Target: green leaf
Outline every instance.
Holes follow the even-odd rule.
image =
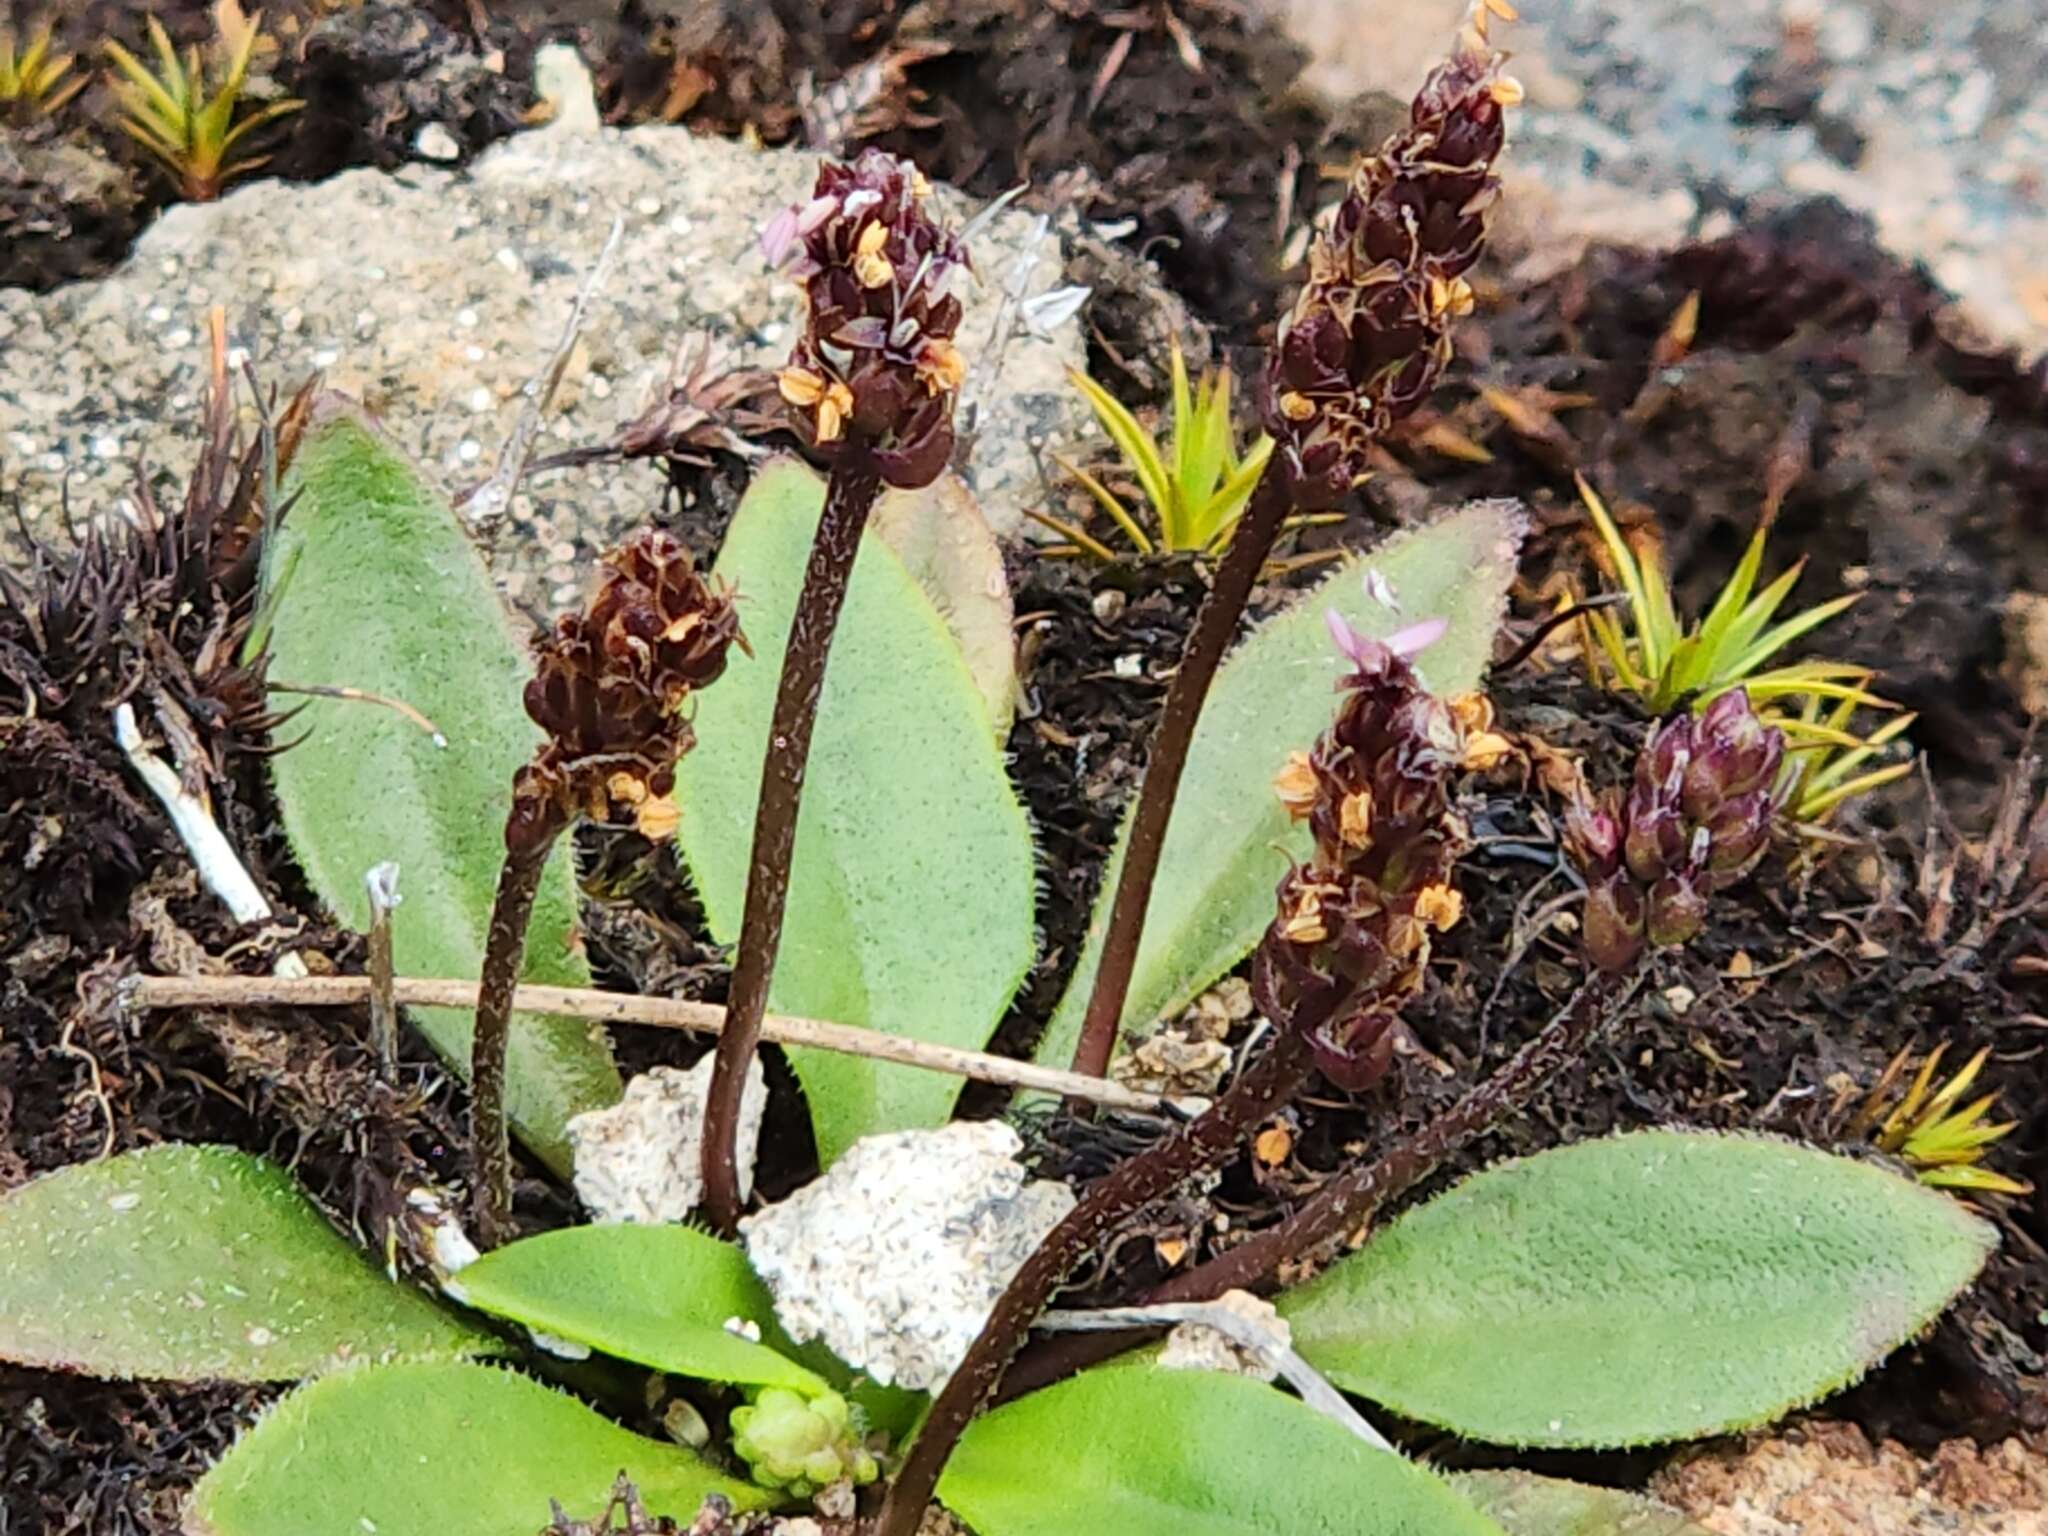
[[[1501,1536],[1498,1530],[1434,1474],[1396,1455],[1369,1446],[1297,1400],[1261,1382],[1219,1373],[1124,1365],[1095,1370],[1002,1408],[969,1426],[937,1486],[940,1499],[982,1536],[1073,1536],[1080,1532],[1138,1536],[1242,1536],[1251,1531],[1294,1536]]]
[[[1027,819],[1010,788],[981,696],[938,614],[882,539],[866,537],[858,557],[823,688],[798,830],[785,930],[770,996],[771,1009],[965,1047],[985,1046],[1032,958],[1034,875]],[[823,484],[803,465],[782,461],[758,473],[727,535],[716,572],[737,586],[754,658],[735,655],[723,679],[698,699],[695,746],[679,770],[680,849],[697,884],[713,936],[730,944],[739,928],[764,750],[787,636],[823,497]],[[790,1051],[791,1061],[809,1097],[821,1158],[828,1162],[864,1134],[944,1123],[961,1088],[957,1078],[812,1049]]]
[[[401,701],[429,717],[446,737],[446,749],[395,710],[370,703],[284,696],[279,703],[305,706],[289,729],[308,738],[275,758],[274,775],[286,832],[310,884],[343,921],[361,930],[370,921],[363,874],[387,858],[401,862],[403,903],[394,920],[395,963],[400,975],[465,978],[478,976],[503,847],[502,828],[513,774],[539,740],[520,703],[531,667],[478,556],[445,498],[351,403],[329,395],[298,454],[286,491],[299,495],[283,522],[272,568],[298,567],[275,607],[270,676],[286,684],[347,686]],[[620,1084],[602,1035],[585,1022],[523,1015],[514,1018],[508,1060],[507,1109],[520,1136],[559,1174],[572,1165],[564,1129],[568,1117],[616,1101]],[[543,879],[527,940],[526,980],[587,986],[589,972],[574,943],[575,898],[566,839]],[[461,1009],[413,1011],[420,1029],[453,1069],[467,1075],[471,1014]]]
[[[1769,1139],[1658,1130],[1601,1139],[1494,1167],[1403,1216],[1309,1286],[1281,1300],[1299,1352],[1339,1384],[1413,1418],[1496,1443],[1549,1447],[1615,1447],[1693,1438],[1759,1425],[1848,1384],[1929,1323],[1972,1280],[1996,1243],[1992,1230],[1956,1202],[1872,1165]]]
[[[998,741],[1008,734],[1017,695],[1012,597],[999,544],[971,493],[956,476],[948,474],[920,491],[885,490],[871,514],[870,528],[888,544],[945,622],[983,698]]]
[[[412,1287],[393,1283],[335,1231],[279,1165],[230,1148],[164,1145],[50,1173],[0,1197],[0,1359],[105,1377],[262,1382],[298,1379],[343,1362],[406,1355],[491,1353],[500,1347],[495,1339],[465,1325]]]
[[[1459,1493],[1500,1525],[1509,1536],[1712,1536],[1707,1530],[1677,1511],[1649,1499],[1613,1489],[1594,1487],[1515,1470],[1487,1470],[1452,1474],[1449,1480]]]
[[[555,1499],[573,1519],[595,1519],[620,1472],[631,1478],[650,1511],[687,1524],[707,1495],[720,1494],[740,1510],[761,1509],[768,1497],[761,1489],[722,1476],[682,1447],[634,1436],[570,1397],[508,1371],[470,1364],[407,1363],[341,1371],[291,1393],[260,1419],[195,1487],[183,1521],[189,1536],[509,1536],[543,1529]]]
[[[1446,695],[1476,688],[1488,662],[1526,522],[1515,502],[1475,502],[1425,528],[1395,535],[1361,558],[1354,558],[1253,634],[1222,666],[1204,706],[1169,827],[1122,1023],[1127,1031],[1179,1010],[1250,952],[1273,917],[1274,889],[1289,860],[1308,857],[1308,831],[1291,823],[1270,787],[1290,751],[1307,749],[1332,718],[1341,660],[1328,639],[1324,611],[1334,606],[1359,632],[1380,638],[1425,618],[1444,617],[1450,629],[1416,659],[1419,672],[1432,689]],[[1036,1055],[1041,1062],[1064,1067],[1071,1059],[1100,956],[1100,942],[1123,859],[1122,838],[1102,881],[1085,948]],[[1386,578],[1401,607],[1393,613],[1364,592],[1360,574],[1368,564]]]
[[[455,1283],[463,1299],[482,1310],[650,1368],[713,1381],[787,1387],[809,1396],[828,1389],[826,1380],[769,1347],[727,1330],[728,1319],[755,1324],[773,1337],[776,1331],[773,1302],[737,1247],[680,1225],[601,1224],[562,1229],[519,1241],[486,1255],[463,1269]]]

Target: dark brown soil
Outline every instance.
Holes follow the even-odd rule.
[[[2004,891],[2021,854],[1979,865],[2028,728],[2005,681],[1999,605],[2048,565],[2048,378],[1952,346],[1935,320],[1937,296],[1836,209],[1823,206],[1668,259],[1599,250],[1552,282],[1484,295],[1435,412],[1495,455],[1477,466],[1401,442],[1341,525],[1304,534],[1303,550],[1366,542],[1382,527],[1467,496],[1517,494],[1538,514],[1517,611],[1523,628],[1589,566],[1571,475],[1583,472],[1625,519],[1655,521],[1688,609],[1708,600],[1775,491],[1773,564],[1807,558],[1806,601],[1852,587],[1866,599],[1825,635],[1829,653],[1884,668],[1886,692],[1918,711],[1929,781],[1896,786],[1838,823],[1839,839],[1787,852],[1660,975],[1639,1017],[1463,1165],[1633,1124],[1758,1128],[1840,1146],[1852,1097],[1900,1046],[1994,1051],[1984,1079],[2021,1123],[1994,1161],[2048,1191],[2048,1104],[2040,1092],[2048,1000],[2039,912],[2018,910],[2048,863]],[[1270,331],[1280,285],[1245,256],[1282,196],[1314,197],[1315,166],[1376,135],[1379,120],[1318,121],[1287,91],[1298,61],[1279,38],[1208,6],[1179,7],[1203,67],[1193,71],[1159,9],[1056,0],[801,5],[503,4],[477,39],[466,5],[367,4],[317,24],[301,5],[270,7],[285,46],[269,73],[310,107],[280,127],[273,171],[302,177],[405,160],[425,123],[448,125],[466,154],[518,126],[533,47],[572,34],[595,59],[607,112],[784,140],[802,130],[798,75],[814,72],[813,125],[864,130],[983,195],[1032,177],[1039,201],[1121,218],[1225,353],[1241,355]],[[401,1182],[463,1177],[461,1092],[420,1052],[391,1086],[371,1071],[363,1020],[336,1012],[124,1019],[104,999],[126,969],[260,963],[283,938],[225,930],[153,805],[128,786],[100,722],[120,697],[190,716],[230,832],[286,914],[312,909],[284,853],[233,681],[194,671],[210,624],[245,621],[233,550],[207,545],[158,555],[103,628],[75,627],[71,665],[37,672],[0,637],[0,1188],[101,1152],[171,1140],[222,1140],[284,1158],[343,1227],[380,1240]],[[1018,555],[1013,564],[1024,697],[1008,747],[1041,847],[1043,949],[1002,1037],[1025,1047],[1058,998],[1204,573],[1172,561],[1102,569]],[[1337,1165],[1426,1116],[1540,1026],[1574,981],[1569,943],[1525,924],[1564,881],[1542,803],[1511,780],[1467,787],[1480,845],[1463,874],[1469,916],[1443,944],[1397,1091],[1305,1096],[1279,1167],[1235,1167],[1213,1194],[1166,1207],[1094,1277],[1100,1293],[1160,1273],[1156,1236],[1213,1248],[1218,1212],[1239,1232],[1272,1220]],[[0,1367],[0,1531],[171,1532],[178,1496],[270,1394],[95,1383]],[[2005,1242],[1985,1280],[1949,1320],[1829,1411],[1915,1441],[2048,1425],[2048,1193],[1988,1204]],[[583,840],[589,946],[602,984],[718,999],[727,977],[663,851],[611,833]],[[0,281],[48,285],[112,263],[170,190],[123,145],[92,131],[122,185],[70,221],[48,218],[48,189],[0,188]],[[1585,756],[1596,782],[1619,778],[1644,720],[1542,659],[1495,680],[1506,725]],[[743,477],[730,462],[678,475],[662,514],[703,553],[713,548]],[[1113,305],[1097,316],[1098,375],[1148,404],[1147,318]],[[1047,1165],[1091,1174],[1144,1126],[1041,1127]],[[771,1193],[804,1176],[812,1152],[793,1093],[770,1118],[764,1184]],[[288,942],[343,971],[361,967],[357,940],[294,915]],[[140,35],[133,3],[96,0],[66,22],[76,38]],[[1482,385],[1524,400],[1590,397],[1515,431],[1478,397]],[[1682,359],[1652,362],[1669,318],[1691,291],[1702,294],[1700,333]],[[620,1040],[629,1067],[686,1059],[692,1048],[650,1030]],[[522,1188],[521,1218],[538,1226],[571,1218],[566,1198],[535,1177]],[[1608,1481],[1640,1479],[1651,1457],[1571,1465]],[[848,72],[878,59],[895,67],[873,99],[850,90]],[[200,35],[205,7],[189,1],[159,8],[179,36]],[[4,222],[36,196],[44,231],[24,242]],[[1478,1453],[1415,1436],[1449,1460]]]

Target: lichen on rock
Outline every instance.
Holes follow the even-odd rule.
[[[740,1222],[752,1266],[774,1294],[779,1321],[797,1343],[820,1338],[843,1360],[880,1382],[918,1390],[936,1389],[951,1374],[984,1324],[995,1301],[1023,1261],[1074,1204],[1073,1193],[1058,1182],[1029,1180],[1017,1159],[1022,1144],[1015,1131],[1001,1122],[957,1122],[939,1129],[897,1132],[862,1139],[818,1179],[788,1199]]]
[[[596,1221],[651,1223],[683,1221],[702,1201],[701,1152],[703,1109],[713,1059],[709,1055],[688,1071],[658,1066],[632,1079],[618,1104],[573,1117],[567,1128],[573,1154],[575,1191]],[[737,1141],[743,1193],[750,1190],[755,1152],[767,1096],[763,1072],[758,1060],[753,1063],[743,1095]]]

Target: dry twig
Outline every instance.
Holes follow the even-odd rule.
[[[1085,1099],[1111,1109],[1185,1117],[1207,1107],[1197,1098],[1172,1098],[1021,1061],[830,1022],[770,1014],[764,1020],[761,1039],[779,1044],[805,1046],[901,1064],[1002,1085]],[[361,1005],[372,1000],[375,986],[369,977],[142,977],[128,983],[125,1002],[139,1009],[254,1006],[333,1007]],[[726,1010],[713,1004],[569,987],[521,985],[514,991],[512,1005],[516,1011],[554,1014],[611,1023],[640,1024],[717,1035],[724,1027]],[[476,981],[398,977],[392,981],[392,996],[399,1006],[475,1008],[480,987]]]

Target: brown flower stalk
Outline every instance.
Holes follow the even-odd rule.
[[[472,1043],[473,1210],[478,1244],[492,1248],[510,1235],[511,1170],[504,1101],[505,1071],[511,1012],[532,906],[549,852],[578,817],[629,822],[656,840],[673,835],[678,813],[671,795],[677,762],[695,741],[682,709],[689,695],[721,675],[732,643],[744,644],[732,595],[708,585],[675,538],[650,528],[606,556],[603,580],[585,610],[565,615],[537,644],[536,674],[525,689],[523,705],[548,738],[516,775],[505,832],[506,854],[491,914]]]
[[[1282,791],[1315,834],[1312,857],[1280,882],[1276,915],[1254,960],[1255,991],[1278,1029],[1273,1044],[1214,1106],[1171,1138],[1129,1159],[1095,1184],[1022,1266],[936,1401],[885,1500],[876,1536],[911,1536],[950,1451],[1022,1345],[1030,1325],[1074,1268],[1143,1207],[1230,1156],[1255,1128],[1288,1102],[1318,1064],[1354,1083],[1375,1077],[1391,1064],[1391,1027],[1396,1011],[1420,988],[1434,930],[1454,922],[1461,903],[1447,879],[1465,833],[1449,806],[1450,783],[1464,760],[1465,742],[1457,714],[1421,687],[1406,654],[1441,634],[1441,622],[1420,625],[1386,645],[1358,636],[1333,615],[1332,626],[1354,669],[1338,684],[1344,696],[1334,723]]]
[[[1333,1176],[1295,1215],[1156,1288],[1144,1298],[1146,1304],[1214,1300],[1232,1289],[1271,1292],[1282,1274],[1318,1261],[1457,1153],[1521,1108],[1623,1013],[1642,984],[1640,968],[1624,973],[1595,971],[1557,1016],[1501,1067],[1442,1113],[1371,1161]],[[1018,1360],[1001,1382],[1004,1399],[1032,1391],[1135,1347],[1151,1335],[1145,1331],[1049,1338]]]
[[[882,484],[914,490],[938,478],[953,451],[953,404],[965,364],[953,340],[962,316],[959,300],[945,292],[950,273],[968,263],[964,246],[923,207],[930,186],[912,163],[871,149],[850,165],[825,163],[808,202],[785,211],[763,235],[764,250],[775,264],[793,256],[808,301],[804,329],[777,385],[809,444],[831,467],[827,496],[786,647],[766,754],[726,1030],[719,1039],[707,1102],[703,1146],[706,1209],[714,1223],[730,1232],[741,1206],[735,1149],[741,1089],[757,1045],[780,941],[809,744],[832,640],[866,521]]]
[[[1504,111],[1522,96],[1485,40],[1488,12],[1510,14],[1502,0],[1481,0],[1451,59],[1431,73],[1414,99],[1410,123],[1359,166],[1341,203],[1310,249],[1309,276],[1281,330],[1266,373],[1264,418],[1277,445],[1216,574],[1162,709],[1112,905],[1096,977],[1073,1061],[1074,1070],[1101,1076],[1115,1048],[1170,815],[1201,706],[1281,525],[1291,514],[1331,508],[1366,474],[1372,442],[1426,398],[1450,358],[1450,325],[1473,305],[1465,275],[1484,249],[1487,211],[1499,190],[1491,169],[1504,143]]]

